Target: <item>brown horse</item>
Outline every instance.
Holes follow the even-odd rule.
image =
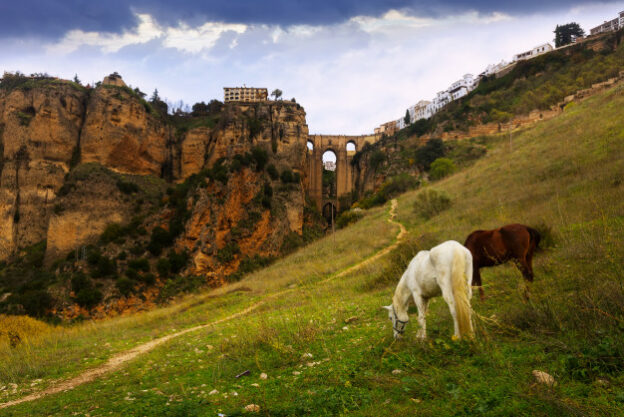
[[[478,286],[481,300],[485,299],[479,268],[488,267],[502,264],[513,259],[525,278],[529,282],[533,281],[532,257],[540,241],[540,235],[537,230],[521,224],[510,224],[494,230],[480,230],[472,232],[467,238],[464,246],[469,249],[473,257],[473,286]]]

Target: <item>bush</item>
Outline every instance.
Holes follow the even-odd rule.
[[[112,223],[107,226],[104,231],[100,237],[100,241],[104,244],[107,244],[111,242],[115,242],[120,240],[123,236],[127,234],[127,230],[118,223]]]
[[[379,168],[381,164],[385,161],[386,157],[383,151],[379,150],[375,150],[371,155],[369,159],[369,163],[372,170],[375,171]]]
[[[71,288],[74,293],[78,293],[82,289],[91,287],[92,285],[91,280],[84,273],[79,271],[73,274],[70,282],[71,284]]]
[[[119,180],[118,180],[116,184],[118,188],[122,193],[126,194],[130,194],[135,193],[139,191],[139,187],[134,183],[125,181],[121,179]]]
[[[428,171],[432,162],[439,158],[443,157],[445,155],[444,142],[440,139],[430,139],[424,146],[420,147],[416,150],[416,161],[423,169]]]
[[[126,297],[130,295],[134,290],[134,288],[135,282],[126,277],[122,277],[118,279],[117,280],[115,284],[117,289],[119,290],[120,294]]]
[[[294,182],[293,173],[290,169],[286,169],[281,173],[280,177],[281,181],[286,184]]]
[[[285,255],[294,252],[298,248],[302,246],[305,243],[301,235],[300,235],[295,232],[291,232],[285,236],[280,249],[280,254]]]
[[[25,313],[29,315],[29,316],[38,317],[44,316],[48,310],[52,307],[53,299],[47,291],[43,289],[34,289],[30,290],[27,290],[19,294],[12,294],[7,300],[9,304],[21,305],[23,308]]]
[[[447,176],[456,171],[456,167],[452,160],[447,158],[438,158],[432,163],[430,167],[429,176],[431,180],[438,180]]]
[[[169,252],[168,259],[170,267],[169,269],[173,274],[177,274],[179,272],[187,265],[189,258],[188,252],[184,251],[178,254],[173,250]]]
[[[134,269],[138,271],[149,272],[150,268],[150,266],[148,260],[144,258],[137,258],[139,259],[135,259],[128,262],[128,267]]]
[[[272,180],[275,180],[279,178],[279,174],[276,168],[273,164],[269,164],[266,169],[267,172]]]
[[[160,277],[167,277],[169,274],[171,269],[171,265],[170,261],[166,258],[160,258],[157,263],[156,269]]]
[[[257,146],[251,149],[251,160],[255,163],[256,167],[256,171],[262,171],[264,168],[268,160],[268,155],[267,151],[260,147]]]
[[[252,257],[246,257],[242,259],[240,263],[237,271],[226,277],[227,281],[232,282],[239,281],[244,275],[265,267],[269,265],[273,262],[273,257],[262,257],[257,254]]]
[[[346,211],[340,214],[336,220],[336,225],[339,229],[343,228],[352,223],[355,223],[363,217],[363,213],[357,209]]]
[[[170,246],[173,242],[173,240],[170,233],[166,230],[161,227],[156,227],[152,230],[152,234],[147,248],[155,257],[161,254],[164,247]]]
[[[236,242],[229,242],[222,248],[217,251],[216,258],[221,264],[225,264],[230,262],[234,259],[235,255],[240,253],[240,248]]]
[[[451,206],[451,200],[446,193],[429,188],[425,189],[417,195],[414,207],[416,213],[425,219],[429,219],[447,209]]]
[[[159,302],[164,302],[181,293],[195,291],[205,283],[205,278],[198,276],[188,276],[186,277],[175,277],[167,280],[164,285],[159,294],[158,299]]]
[[[97,264],[91,269],[91,275],[95,278],[106,277],[114,275],[116,272],[116,262],[110,259],[105,256],[101,256],[98,260]]]
[[[82,307],[89,309],[93,308],[102,301],[103,296],[101,292],[95,288],[91,287],[81,289],[76,295],[75,299],[76,303]]]
[[[155,275],[151,273],[146,273],[140,276],[139,275],[139,280],[147,285],[152,285],[155,283],[156,279]]]

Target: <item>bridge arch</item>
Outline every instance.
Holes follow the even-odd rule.
[[[310,140],[308,140],[306,145],[307,145],[308,152],[312,152],[314,149],[314,143]]]
[[[307,140],[312,146],[308,145],[308,169],[307,182],[309,195],[316,205],[318,210],[322,212],[328,199],[327,189],[323,184],[323,177],[326,161],[323,155],[330,151],[335,155],[335,196],[331,199],[335,202],[335,209],[339,211],[348,208],[351,203],[351,197],[355,184],[354,168],[351,162],[357,151],[362,149],[366,143],[374,143],[381,139],[380,135],[347,136],[341,135],[310,135]]]

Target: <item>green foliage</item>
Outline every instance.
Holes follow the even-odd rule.
[[[137,258],[139,259],[134,259],[129,261],[128,263],[128,267],[134,269],[138,271],[149,272],[150,268],[149,261],[145,258]]]
[[[251,158],[255,165],[258,172],[263,170],[268,160],[268,154],[266,150],[259,146],[254,146],[251,151]]]
[[[240,249],[237,243],[232,241],[233,242],[228,242],[225,246],[217,251],[216,256],[217,260],[222,264],[226,264],[234,260],[235,256],[240,253]]]
[[[430,167],[429,176],[431,180],[438,180],[447,176],[455,172],[456,171],[456,167],[452,160],[447,158],[438,158],[432,163]]]
[[[244,277],[245,275],[257,270],[264,268],[270,265],[275,259],[271,257],[263,257],[257,254],[252,257],[247,256],[240,261],[237,271],[233,273],[226,277],[228,282],[233,282],[238,281]]]
[[[415,213],[425,219],[429,219],[446,210],[451,206],[451,199],[445,192],[430,188],[426,188],[419,193],[414,204],[414,209]]]
[[[100,256],[95,265],[91,269],[91,274],[94,278],[107,277],[113,276],[117,271],[116,264],[115,260],[110,259],[105,256]]]
[[[402,173],[389,179],[385,182],[382,185],[378,191],[364,198],[357,203],[357,207],[368,209],[375,206],[382,205],[392,198],[410,189],[416,188],[420,183],[416,178],[406,173]]]
[[[122,226],[118,223],[112,223],[107,226],[104,231],[100,237],[100,243],[107,244],[113,242],[123,242],[123,237],[127,235],[128,230]]]
[[[34,114],[28,112],[19,111],[15,113],[18,118],[21,126],[29,126],[30,123],[34,117]]]
[[[377,171],[378,169],[381,165],[386,159],[385,153],[383,151],[379,150],[374,150],[376,151],[373,151],[369,158],[369,162],[370,166],[373,171]]]
[[[171,273],[176,274],[180,272],[187,264],[190,258],[188,252],[185,250],[179,253],[172,250],[168,255],[169,266]]]
[[[286,255],[291,253],[306,243],[303,238],[303,236],[295,232],[289,232],[284,238],[280,247],[280,255]]]
[[[269,164],[266,169],[266,170],[268,174],[272,180],[275,180],[279,178],[279,174],[274,164]]]
[[[270,209],[272,204],[271,203],[273,194],[273,190],[271,185],[269,183],[265,183],[262,188],[261,199],[261,203],[264,208]]]
[[[77,304],[84,308],[91,309],[101,302],[103,295],[98,289],[94,287],[92,280],[80,271],[73,274],[71,280],[71,287],[75,295],[74,300]]]
[[[363,213],[354,208],[353,210],[349,210],[344,212],[340,214],[336,220],[336,225],[339,229],[343,228],[352,223],[355,223],[363,217]]]
[[[416,160],[417,164],[421,166],[424,170],[428,171],[432,162],[439,158],[443,157],[445,155],[444,142],[440,139],[431,139],[423,146],[418,148],[416,152]]]
[[[295,178],[293,174],[293,171],[287,168],[283,170],[280,176],[281,181],[286,184],[295,182]]]
[[[157,266],[156,266],[158,274],[162,277],[166,277],[169,275],[171,268],[171,264],[168,258],[160,258],[157,263]]]
[[[166,281],[164,286],[161,289],[157,300],[162,303],[180,294],[195,292],[205,284],[205,278],[198,276],[193,276],[177,277],[178,276],[170,278]]]
[[[116,280],[115,285],[121,295],[126,297],[130,295],[134,292],[135,281],[132,280],[126,277],[121,277]]]
[[[136,193],[140,191],[140,189],[136,183],[125,181],[123,179],[119,179],[116,184],[118,188],[121,192],[125,194],[129,194]]]
[[[162,253],[163,248],[170,246],[173,242],[173,238],[169,232],[161,227],[155,227],[152,231],[151,237],[147,247],[147,249],[152,255],[157,256]]]
[[[585,34],[584,30],[580,26],[577,22],[574,22],[563,25],[557,25],[554,32],[555,34],[555,47],[558,48],[567,45],[571,43],[577,38],[582,38]]]

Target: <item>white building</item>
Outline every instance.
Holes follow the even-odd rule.
[[[533,58],[542,54],[550,52],[555,49],[548,43],[544,43],[546,44],[539,45],[528,51],[524,52],[514,55],[513,62],[517,61],[529,59]]]
[[[328,160],[323,162],[324,169],[330,171],[335,171],[336,169],[336,162]]]
[[[618,30],[624,27],[624,11],[620,12],[618,17],[609,21],[606,21],[602,24],[594,28],[590,29],[590,35],[596,35],[601,33],[605,33]]]
[[[431,109],[431,101],[421,100],[416,104],[408,108],[410,116],[410,122],[413,123],[418,120],[423,119],[427,119],[432,116]]]
[[[481,78],[485,76],[488,76],[495,75],[510,64],[503,60],[497,64],[492,64],[488,65],[484,71],[480,74],[479,73],[479,78]]]
[[[475,88],[475,77],[471,74],[465,74],[461,79],[453,83],[447,90],[447,91],[451,98],[451,100],[456,100],[466,95]]]

